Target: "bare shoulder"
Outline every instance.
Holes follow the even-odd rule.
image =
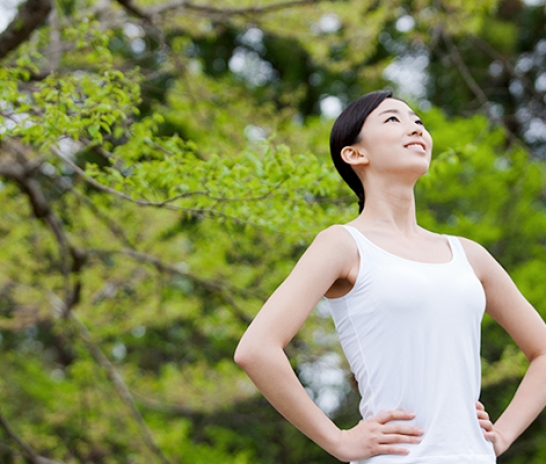
[[[477,259],[483,258],[486,256],[490,256],[489,252],[483,246],[476,242],[467,238],[458,236],[460,237],[457,237],[460,241],[463,247],[468,258],[472,258]]]
[[[333,225],[318,233],[308,250],[307,253],[315,255],[319,255],[324,258],[327,258],[329,263],[337,263],[343,267],[350,264],[358,254],[356,243],[346,228],[340,225]]]
[[[327,245],[334,247],[337,249],[345,249],[348,251],[356,251],[356,245],[349,232],[344,226],[337,224],[329,227],[318,233],[315,239],[315,242],[320,242],[320,244]]]
[[[500,265],[484,246],[474,241],[463,237],[458,237],[462,245],[469,263],[470,263],[479,279],[483,282],[494,268],[500,267]]]

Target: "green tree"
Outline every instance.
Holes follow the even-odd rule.
[[[424,57],[429,61],[422,94],[408,93],[425,111],[424,118],[435,139],[435,160],[430,173],[419,183],[420,223],[435,230],[468,236],[486,245],[509,270],[532,303],[546,316],[541,285],[544,268],[544,165],[539,161],[541,137],[526,135],[543,102],[513,91],[515,80],[526,78],[534,89],[541,74],[540,9],[512,1],[442,2],[289,0],[156,3],[25,0],[11,23],[0,36],[0,162],[2,218],[0,225],[0,347],[4,374],[0,382],[0,460],[7,463],[56,461],[61,462],[324,463],[336,461],[298,434],[269,407],[231,360],[237,339],[270,292],[282,281],[315,233],[331,224],[345,222],[356,213],[356,203],[327,160],[328,102],[336,106],[377,87],[398,86],[402,60]],[[329,320],[319,307],[288,349],[296,371],[312,395],[341,425],[355,423],[357,397],[345,380],[327,386],[314,381],[320,368],[339,373],[345,367]],[[494,416],[506,405],[526,365],[502,330],[487,318],[484,323],[484,401]],[[540,463],[546,453],[543,421],[537,421],[501,461]],[[516,117],[516,111],[532,106],[532,119]],[[521,76],[521,63],[531,53],[532,67]],[[491,72],[500,61],[502,73]],[[462,113],[466,119],[445,116]]]

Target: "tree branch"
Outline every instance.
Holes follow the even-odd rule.
[[[32,171],[27,163],[25,159],[21,159],[23,155],[21,150],[14,150],[17,158],[21,161],[10,163],[2,163],[0,166],[0,174],[15,181],[23,192],[28,196],[35,217],[42,220],[47,223],[53,232],[61,248],[61,255],[64,256],[67,249],[67,242],[59,222],[53,214],[41,189],[37,181],[31,177]],[[67,266],[63,264],[63,272],[67,272]]]
[[[138,393],[133,391],[133,395],[136,397],[137,401],[145,407],[153,410],[171,414],[175,414],[180,415],[186,417],[191,417],[195,416],[199,413],[191,408],[187,406],[179,404],[167,403],[156,399],[148,398]]]
[[[263,226],[222,212],[211,208],[189,208],[176,206],[171,204],[174,200],[195,196],[206,196],[214,201],[228,201],[228,199],[222,199],[210,196],[205,192],[198,191],[184,193],[160,202],[155,202],[139,199],[135,199],[124,193],[102,184],[91,177],[81,168],[62,154],[55,146],[50,146],[52,152],[71,168],[86,182],[100,190],[130,202],[141,206],[161,208],[173,211],[183,212],[198,218],[218,217],[238,223],[251,226],[262,229]],[[259,200],[269,196],[269,193],[262,197],[257,197],[234,199],[234,201],[240,201]]]
[[[32,33],[47,17],[51,10],[51,0],[28,0],[20,6],[17,14],[8,26],[0,35],[0,60],[7,56],[11,52],[28,39]]]
[[[444,31],[443,37],[451,56],[457,67],[462,77],[472,92],[476,97],[482,106],[488,108],[490,105],[488,98],[471,74],[467,66],[450,36]]]
[[[152,265],[160,272],[180,276],[186,278],[201,288],[210,293],[220,296],[227,304],[231,306],[233,312],[243,323],[248,324],[251,322],[251,318],[240,307],[232,296],[233,288],[229,288],[219,282],[208,281],[186,271],[184,271],[171,264],[165,263],[158,257],[137,251],[137,250],[127,248],[122,250],[105,250],[93,249],[87,250],[87,253],[101,255],[105,255],[122,254],[130,257],[139,262],[147,263]],[[239,289],[236,290],[240,293],[244,293]]]
[[[140,18],[147,22],[152,23],[152,19],[151,16],[136,6],[134,4],[132,0],[116,0],[124,9],[135,16]]]
[[[168,204],[171,200],[169,199],[164,202],[151,202],[146,200],[134,199],[128,195],[102,184],[91,177],[82,169],[73,162],[67,158],[55,147],[51,146],[51,151],[66,164],[72,168],[81,178],[91,185],[100,190],[119,197],[127,201],[143,206],[149,206],[162,207],[177,211],[181,209]]]
[[[533,82],[523,73],[518,73],[512,63],[501,53],[494,48],[494,47],[481,37],[472,37],[474,43],[492,58],[501,62],[504,68],[510,73],[511,77],[519,79],[522,83],[525,89],[538,100],[544,99],[544,92],[537,90]]]
[[[171,274],[180,275],[189,279],[198,286],[211,293],[220,296],[225,302],[231,306],[234,313],[240,320],[247,324],[251,321],[250,317],[241,309],[231,294],[232,290],[218,282],[208,281],[181,270],[170,264],[163,262],[160,258],[137,251],[125,240],[126,248],[121,251],[87,250],[75,249],[68,244],[61,224],[50,208],[36,180],[26,176],[24,168],[16,165],[3,163],[0,167],[0,175],[12,174],[9,176],[18,182],[21,188],[29,197],[34,207],[35,215],[39,218],[44,219],[53,231],[62,250],[69,251],[73,261],[72,270],[68,269],[68,263],[63,265],[66,283],[64,309],[67,313],[78,300],[81,289],[79,279],[76,280],[73,290],[71,292],[68,283],[69,272],[78,274],[88,254],[94,252],[100,254],[122,253],[140,262],[145,262],[151,264],[160,272]],[[102,185],[91,178],[77,165],[65,157],[56,147],[51,147],[54,153],[58,156],[87,181],[101,189],[142,205],[151,206],[170,206],[165,204],[156,204],[132,199],[128,196]],[[191,211],[202,214],[205,210],[190,210],[182,208],[176,210]],[[212,210],[206,210],[212,214],[217,213]]]
[[[17,443],[19,447],[23,450],[33,464],[61,464],[56,461],[51,460],[41,456],[27,443],[18,435],[15,432],[4,415],[0,411],[0,425],[11,439]]]
[[[124,246],[132,248],[134,247],[133,243],[130,240],[121,226],[105,213],[101,211],[93,201],[84,194],[80,193],[77,188],[73,188],[72,191],[77,198],[88,207],[91,212],[102,222],[103,222],[112,233],[116,237],[121,241]]]
[[[184,9],[196,11],[211,15],[225,16],[248,15],[252,15],[261,14],[283,9],[313,4],[318,4],[322,0],[295,0],[259,7],[255,6],[243,8],[220,8],[209,5],[198,5],[186,0],[178,0],[167,4],[159,5],[149,9],[148,13],[152,15],[159,14],[178,9]],[[331,3],[338,0],[324,0]]]
[[[81,289],[81,283],[78,277],[72,286],[69,279],[71,274],[77,275],[83,265],[84,256],[75,248],[70,246],[61,221],[50,207],[47,199],[39,183],[33,176],[37,168],[36,160],[30,160],[26,157],[25,150],[13,140],[3,140],[4,145],[13,153],[16,162],[0,164],[0,174],[14,181],[23,193],[27,196],[32,208],[35,217],[47,225],[55,237],[59,248],[59,255],[60,269],[64,279],[65,305],[68,311],[78,302]],[[68,257],[72,257],[72,263],[69,263]]]
[[[223,213],[205,209],[193,209],[180,207],[169,205],[179,199],[198,196],[204,196],[214,201],[222,202],[233,201],[258,201],[270,197],[273,189],[265,194],[253,197],[243,198],[222,198],[213,196],[204,191],[197,191],[182,193],[158,202],[139,199],[135,199],[124,193],[102,184],[91,177],[81,168],[62,154],[57,148],[52,146],[51,149],[56,156],[57,156],[79,175],[85,181],[100,190],[141,206],[151,206],[160,208],[164,208],[176,211],[186,211],[192,213],[212,213],[220,215]],[[99,150],[99,154],[108,153],[103,150]],[[280,182],[273,188],[278,188],[282,182]]]
[[[476,97],[490,118],[496,123],[504,128],[509,136],[510,142],[518,141],[517,135],[513,133],[505,123],[501,117],[497,116],[491,111],[492,105],[485,93],[471,74],[469,69],[451,38],[444,30],[443,37],[444,41],[449,51],[450,55],[458,69],[463,79],[472,92]]]
[[[139,410],[129,390],[121,376],[109,360],[104,354],[98,345],[93,342],[91,334],[83,322],[77,316],[74,312],[70,312],[70,317],[75,323],[80,335],[86,346],[91,353],[95,360],[106,372],[109,378],[118,392],[122,400],[130,410],[133,418],[139,427],[146,444],[151,451],[165,464],[171,464],[170,460],[165,455],[156,442],[142,415]]]

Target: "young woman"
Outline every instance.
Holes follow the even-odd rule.
[[[335,122],[329,142],[335,166],[359,198],[361,214],[347,225],[334,225],[319,234],[283,283],[268,300],[241,339],[234,358],[274,407],[302,432],[339,460],[370,464],[464,464],[493,463],[529,425],[546,405],[546,324],[517,289],[505,271],[483,247],[467,239],[441,235],[423,229],[416,223],[414,185],[429,167],[433,141],[417,115],[405,103],[386,92],[372,92],[351,103]],[[324,295],[330,307],[343,349],[356,378],[361,396],[360,410],[363,419],[352,429],[340,430],[311,400],[295,375],[283,350]],[[478,399],[480,386],[480,325],[484,310],[506,329],[530,361],[529,368],[510,405],[493,425]]]

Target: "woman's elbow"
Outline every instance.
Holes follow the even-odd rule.
[[[235,363],[241,367],[245,371],[251,366],[256,356],[256,349],[252,346],[250,342],[243,337],[239,343],[235,351],[234,355],[234,359]]]
[[[234,360],[236,364],[240,366],[243,370],[247,372],[253,368],[254,365],[259,366],[266,362],[268,357],[268,353],[274,351],[273,347],[267,342],[269,341],[263,339],[259,340],[255,337],[248,336],[245,334],[238,344],[234,354]]]
[[[247,362],[247,358],[248,356],[244,347],[241,346],[240,342],[234,353],[234,360],[237,365],[244,369],[244,367]]]

